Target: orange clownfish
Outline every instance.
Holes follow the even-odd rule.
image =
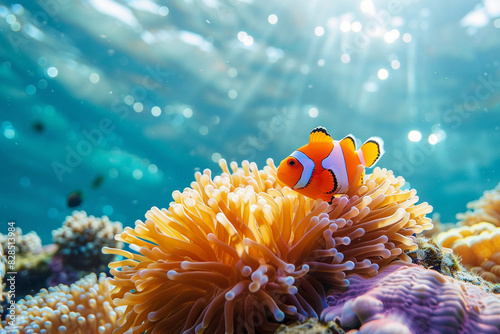
[[[365,167],[372,167],[383,154],[383,141],[377,137],[371,137],[356,151],[354,136],[349,135],[339,141],[333,140],[324,127],[317,127],[310,132],[309,143],[299,148],[281,162],[277,170],[277,177],[283,184],[308,197],[316,199],[320,199],[331,202],[335,194],[345,194],[352,183],[357,166],[361,164]]]

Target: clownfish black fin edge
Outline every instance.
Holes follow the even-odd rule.
[[[378,137],[370,137],[361,147],[359,150],[362,152],[365,167],[372,167],[381,157],[384,153],[383,146],[383,140]]]
[[[324,192],[326,193],[324,194],[333,194],[338,190],[339,186],[337,178],[335,174],[332,170],[328,169],[326,169],[326,170],[322,172],[321,176],[323,184],[327,184],[329,186],[327,186],[329,190]]]
[[[343,147],[345,144],[345,146],[353,151],[356,151],[356,146],[354,136],[351,134],[349,134],[340,141],[340,143]]]
[[[332,138],[325,128],[321,126],[318,126],[311,131],[309,138],[309,143],[317,143],[324,142],[328,143],[332,142]]]

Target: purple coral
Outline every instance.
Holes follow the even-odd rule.
[[[367,279],[354,275],[349,278],[351,284],[347,292],[332,295],[327,298],[328,306],[321,314],[321,319],[327,322],[335,320],[345,329],[358,329],[349,333],[424,333],[428,334],[437,333],[500,333],[500,297],[487,292],[476,286],[458,281],[450,277],[445,276],[434,270],[430,270],[414,265],[398,262],[385,268],[375,278]]]
[[[49,262],[49,267],[52,271],[52,275],[47,279],[48,286],[55,286],[59,284],[64,284],[68,285],[73,283],[77,280],[82,276],[79,271],[76,270],[69,266],[66,266],[63,258],[61,255],[57,255],[52,258],[50,264]]]

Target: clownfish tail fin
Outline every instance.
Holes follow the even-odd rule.
[[[365,142],[357,152],[360,159],[362,163],[365,167],[372,167],[380,158],[384,154],[383,145],[383,140],[378,137],[371,137]]]

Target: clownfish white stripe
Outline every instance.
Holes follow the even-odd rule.
[[[338,192],[346,192],[349,186],[349,182],[347,172],[346,164],[343,151],[339,141],[334,141],[334,146],[332,150],[328,156],[322,160],[321,164],[324,169],[330,169],[335,175],[337,179],[339,186]]]
[[[299,180],[293,187],[293,189],[299,189],[303,188],[307,185],[311,178],[315,165],[314,161],[311,159],[304,153],[300,151],[295,151],[289,156],[295,157],[303,167],[303,172],[302,170],[301,176]]]

